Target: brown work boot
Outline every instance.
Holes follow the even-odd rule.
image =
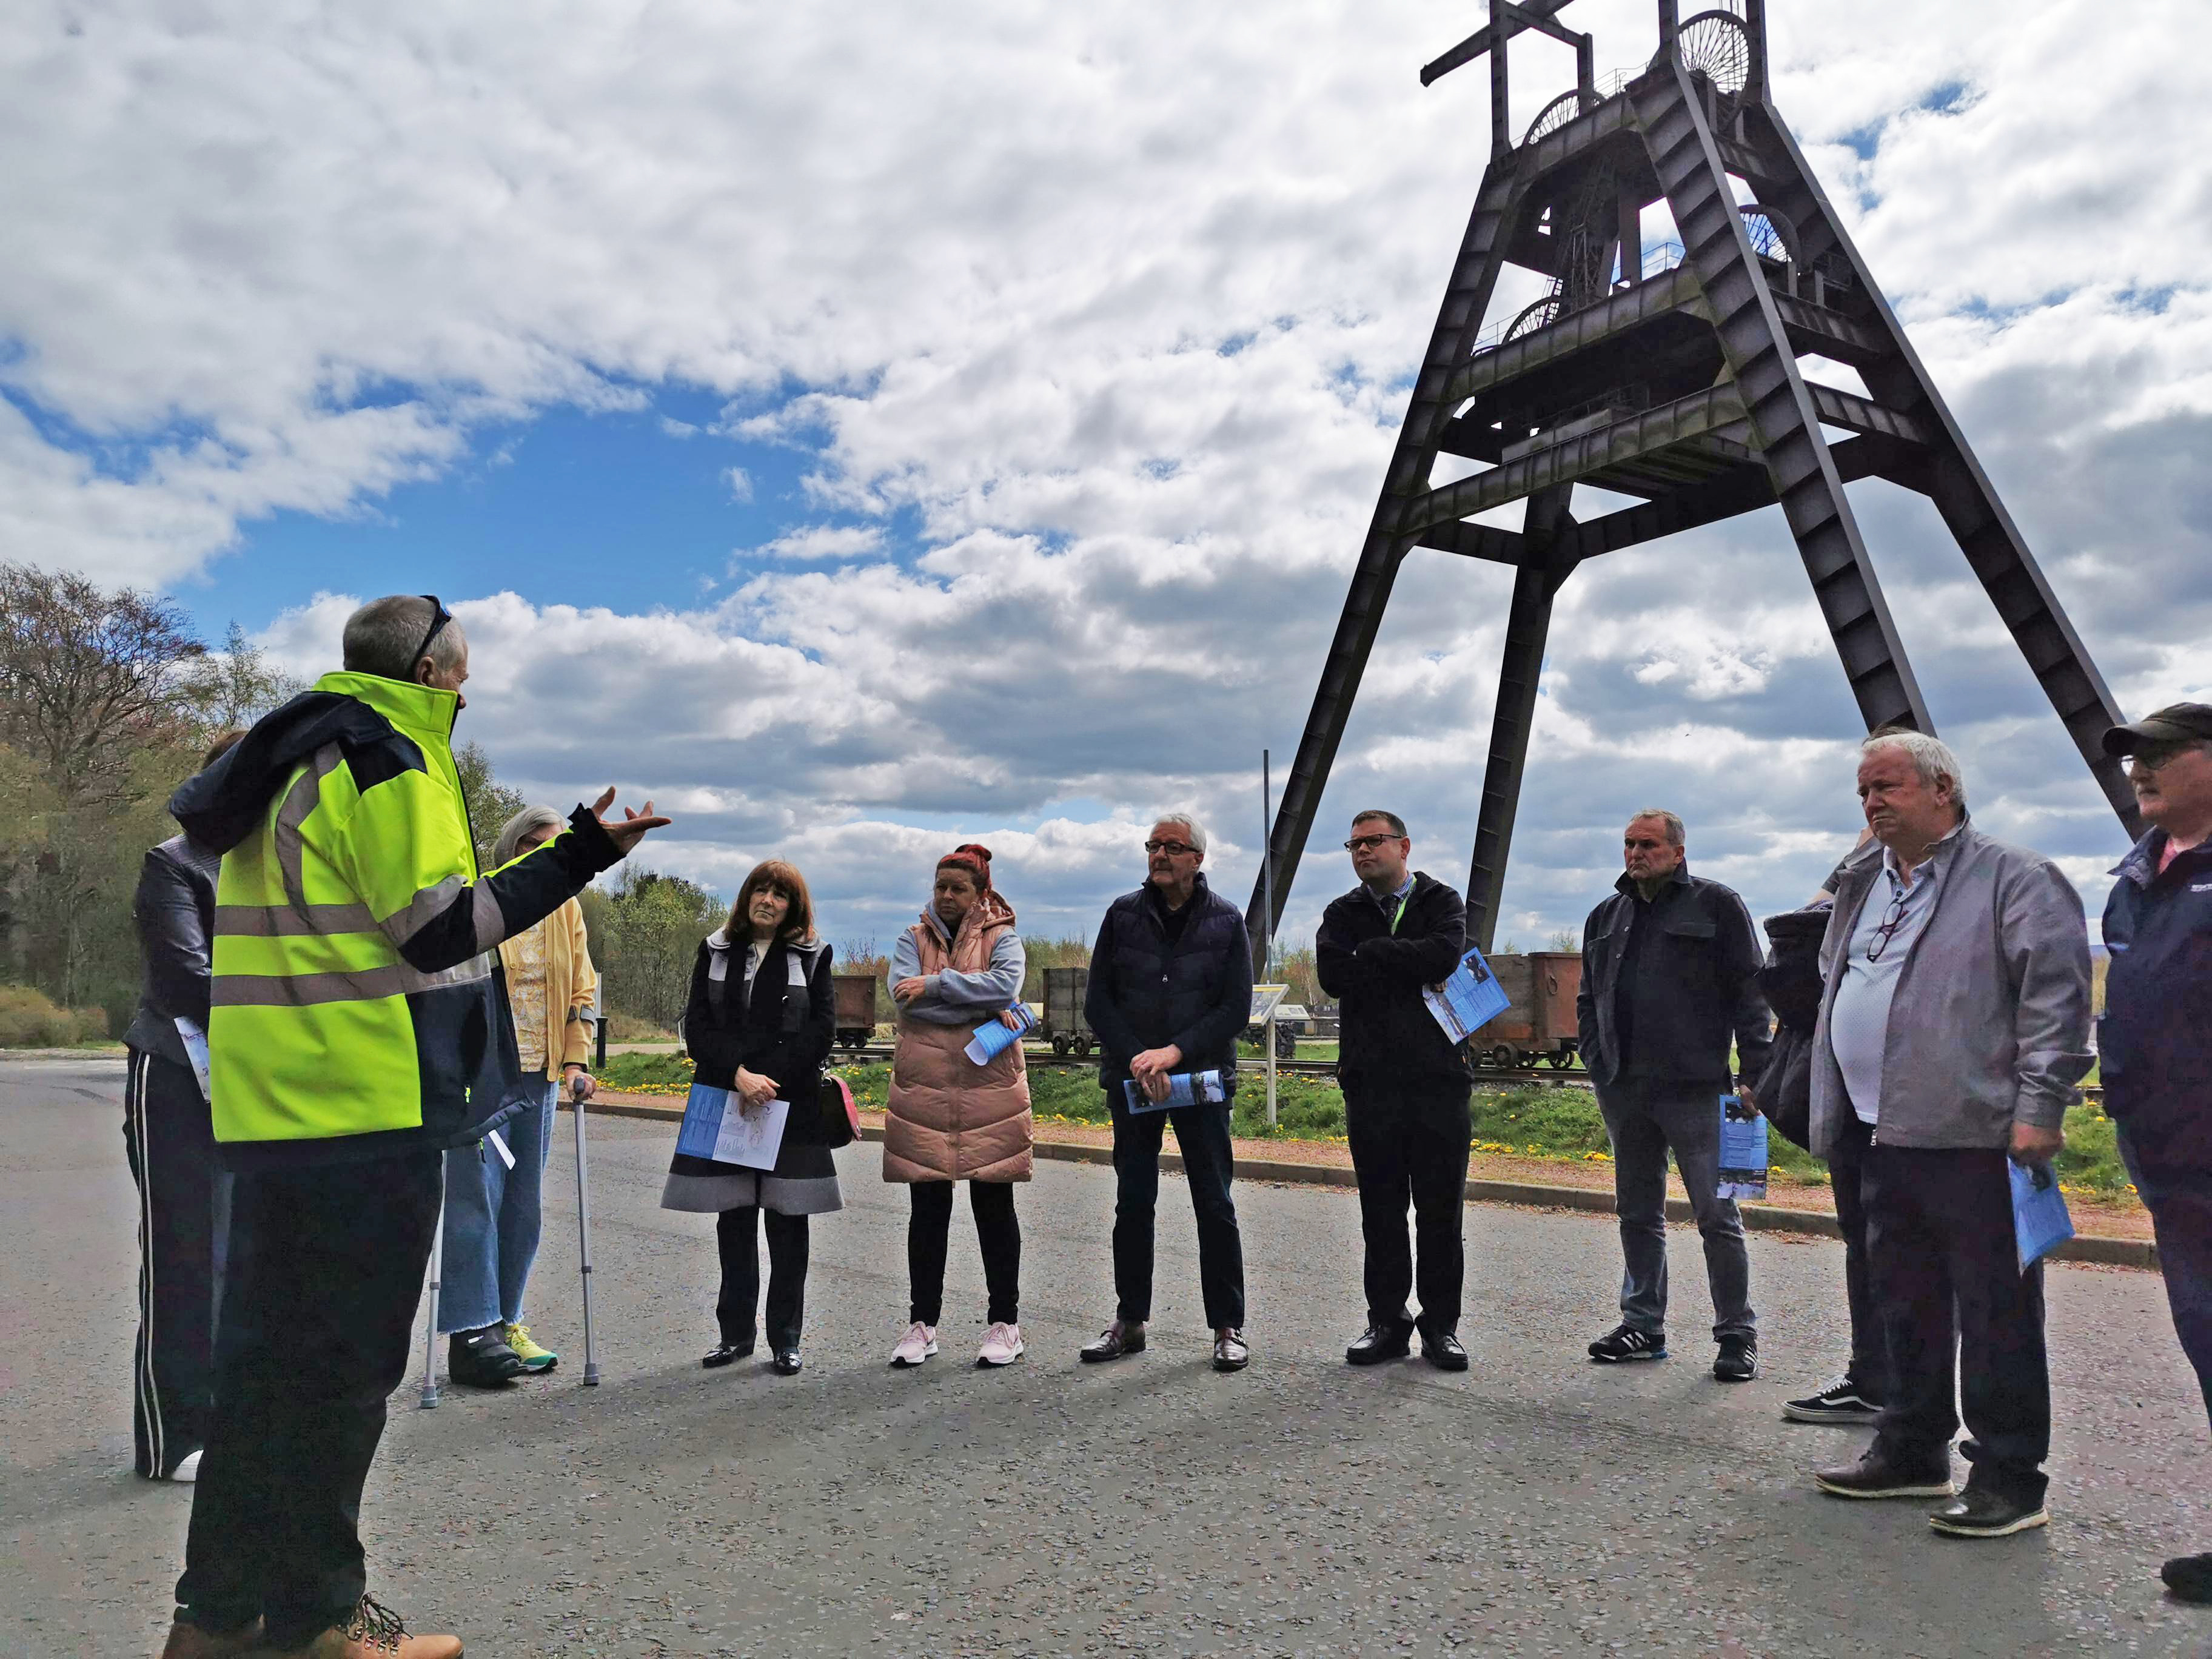
[[[343,1625],[328,1629],[303,1646],[289,1650],[266,1650],[258,1659],[460,1659],[464,1648],[459,1638],[450,1635],[409,1635],[398,1617],[365,1595]]]
[[[262,1621],[258,1619],[228,1635],[212,1632],[180,1620],[173,1624],[160,1659],[241,1659],[261,1653]]]

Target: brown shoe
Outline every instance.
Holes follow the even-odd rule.
[[[263,1622],[258,1618],[249,1625],[227,1635],[211,1632],[179,1620],[173,1624],[160,1659],[242,1659],[262,1652]]]
[[[343,1625],[326,1630],[303,1647],[288,1650],[265,1650],[265,1659],[460,1659],[464,1650],[461,1639],[453,1635],[409,1635],[398,1617],[365,1595]]]

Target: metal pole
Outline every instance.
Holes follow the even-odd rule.
[[[1275,923],[1272,890],[1272,839],[1269,833],[1272,824],[1270,751],[1263,747],[1262,814],[1263,881],[1262,919],[1266,934],[1262,956],[1268,980],[1272,983],[1273,966],[1272,945]],[[1277,1075],[1275,1047],[1276,1014],[1272,1006],[1263,1029],[1267,1072],[1266,1124],[1271,1133],[1277,1126]]]
[[[440,1394],[435,1374],[435,1341],[442,1272],[444,1157],[441,1154],[441,1202],[429,1263],[428,1308],[424,1334],[424,1364],[418,1403],[420,1410],[434,1409],[440,1404]]]
[[[586,1146],[584,1103],[572,1092],[571,1108],[574,1120],[585,1346],[585,1366],[582,1386],[597,1387],[599,1380],[595,1358],[592,1317],[590,1222],[588,1202]]]

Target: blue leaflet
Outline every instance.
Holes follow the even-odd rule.
[[[1733,1093],[1719,1096],[1720,1142],[1717,1196],[1722,1198],[1764,1200],[1767,1195],[1769,1177],[1768,1121]]]
[[[1023,1023],[1019,1030],[1008,1028],[995,1016],[977,1028],[963,1051],[969,1060],[979,1066],[987,1064],[1035,1027],[1036,1018],[1026,1005],[1018,1002],[1012,1006],[1019,1011]]]
[[[1462,957],[1460,965],[1441,986],[1424,988],[1423,997],[1436,1020],[1455,1044],[1465,1042],[1476,1030],[1508,1008],[1510,999],[1494,977],[1479,948],[1469,948]]]
[[[704,1159],[713,1159],[723,1119],[732,1091],[695,1083],[690,1091],[676,1149],[678,1154]]]
[[[1168,1098],[1156,1102],[1148,1098],[1133,1079],[1124,1079],[1122,1085],[1127,1109],[1133,1114],[1162,1110],[1202,1103],[1217,1103],[1227,1099],[1218,1071],[1210,1070],[1197,1073],[1170,1074]]]
[[[2075,1237],[2075,1228],[2052,1170],[2046,1164],[2029,1168],[2008,1162],[2018,1259],[2023,1272],[2061,1243]]]

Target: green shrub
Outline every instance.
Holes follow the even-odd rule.
[[[106,1038],[109,1028],[108,1015],[100,1008],[69,1009],[59,1007],[43,994],[28,987],[0,986],[0,1048],[68,1048]]]

